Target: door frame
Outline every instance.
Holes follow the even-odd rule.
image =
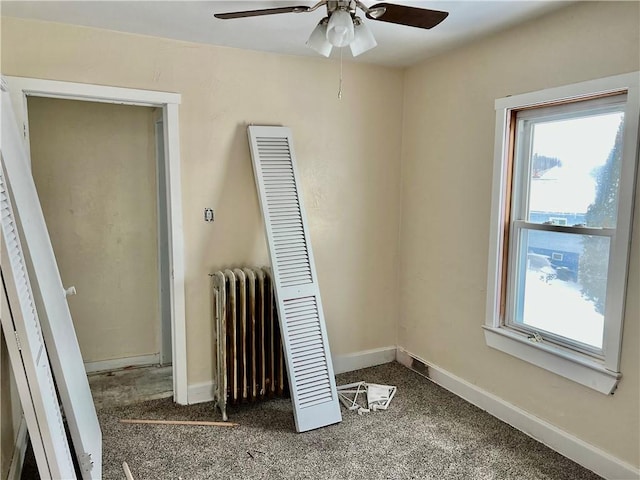
[[[157,203],[156,210],[158,220],[157,224],[158,240],[158,290],[160,294],[159,305],[160,316],[159,355],[158,362],[162,367],[172,362],[172,346],[171,329],[170,272],[170,257],[168,237],[167,211],[168,207],[166,194],[167,186],[167,177],[165,165],[164,126],[162,111],[158,110],[154,112],[153,124],[155,136],[156,189]],[[167,291],[169,295],[162,294]]]
[[[169,251],[170,261],[172,353],[173,387],[174,401],[179,404],[186,405],[188,401],[185,307],[184,252],[181,183],[178,107],[181,101],[181,95],[176,93],[144,90],[22,77],[4,76],[8,86],[18,125],[22,125],[25,148],[30,158],[29,126],[28,120],[27,97],[31,96],[161,108],[164,128],[164,142],[165,168],[167,184],[167,212]]]

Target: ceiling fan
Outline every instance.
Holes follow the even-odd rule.
[[[327,15],[318,24],[311,34],[306,44],[320,54],[326,57],[330,55],[332,48],[350,46],[353,56],[357,56],[375,47],[377,43],[368,27],[357,14],[357,9],[362,10],[368,19],[426,29],[432,28],[440,23],[448,16],[448,12],[420,8],[386,3],[380,3],[367,8],[360,0],[322,0],[312,6],[292,6],[213,14],[218,19],[230,19],[286,13],[303,13],[312,12],[326,5]]]

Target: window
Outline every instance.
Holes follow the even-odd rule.
[[[637,155],[639,73],[633,73],[496,100],[497,119],[487,309],[485,336],[488,345],[605,393],[613,393],[620,378],[619,363]]]

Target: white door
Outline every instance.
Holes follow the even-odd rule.
[[[318,283],[306,218],[301,196],[290,129],[282,127],[249,126],[248,132],[256,182],[267,236],[282,336],[297,431],[301,432],[340,422],[341,416]]]
[[[84,479],[100,479],[102,475],[102,436],[65,294],[34,183],[30,172],[28,159],[23,146],[8,92],[3,91],[1,100],[2,140],[2,153],[6,171],[6,180],[12,193],[17,223],[22,233],[31,283],[52,368],[82,474]]]
[[[5,179],[3,159],[0,171],[0,218],[2,231],[0,236],[2,284],[0,295],[1,310],[0,318],[18,390],[40,475],[43,479],[76,478],[56,393],[52,374],[33,297],[24,257]]]

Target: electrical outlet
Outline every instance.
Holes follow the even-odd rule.
[[[213,209],[209,208],[205,208],[204,211],[204,220],[207,222],[213,222],[214,220],[214,213]]]

